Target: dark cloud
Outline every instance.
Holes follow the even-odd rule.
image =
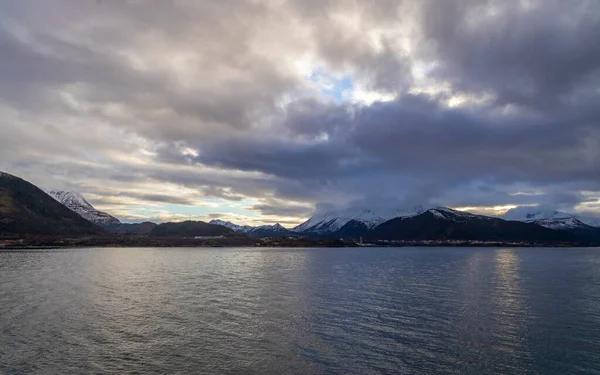
[[[600,145],[599,129],[595,126],[573,126],[568,118],[556,119],[549,116],[532,119],[525,116],[494,116],[491,109],[474,113],[467,109],[447,109],[429,98],[406,96],[395,101],[344,111],[347,115],[337,117],[334,125],[324,120],[322,130],[328,136],[327,140],[308,141],[285,137],[246,137],[242,139],[226,139],[203,148],[198,159],[206,164],[238,169],[260,171],[289,178],[321,181],[324,185],[330,181],[345,181],[354,177],[375,177],[379,174],[389,174],[413,184],[420,190],[429,182],[447,187],[479,179],[495,183],[515,181],[543,184],[582,181],[597,185],[600,181],[598,174],[599,161],[596,151]],[[292,109],[289,123],[291,127],[299,123],[320,123],[320,111],[315,111],[314,116],[308,119],[305,112],[298,122]],[[335,106],[331,111],[340,111]]]

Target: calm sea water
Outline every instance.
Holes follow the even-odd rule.
[[[174,373],[239,374],[600,374],[600,249],[383,248],[338,249],[88,249],[0,253],[0,374],[66,374],[70,373],[127,374]]]

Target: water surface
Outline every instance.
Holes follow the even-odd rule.
[[[0,374],[36,373],[41,374],[94,373],[103,374],[152,373],[269,374],[600,374],[600,249],[384,248],[312,249],[126,249],[118,248],[0,252]]]

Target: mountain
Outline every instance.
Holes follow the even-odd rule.
[[[587,217],[582,215],[572,214],[554,210],[546,210],[542,208],[534,207],[517,207],[506,212],[503,216],[504,220],[518,221],[532,223],[548,228],[572,233],[579,238],[591,241],[600,241],[600,218]]]
[[[593,227],[600,228],[600,217],[591,217],[587,216],[577,215],[576,218],[580,221],[585,224]]]
[[[253,229],[254,229],[254,227],[245,225],[244,226],[235,224],[231,222],[218,219],[214,219],[209,222],[209,224],[218,225],[226,227],[233,230],[234,232],[243,233],[247,233]]]
[[[0,171],[0,235],[23,234],[62,235],[87,235],[105,233],[102,229],[86,220],[57,201],[36,186],[22,179]]]
[[[556,226],[560,227],[565,219],[576,219],[577,221],[589,226],[600,228],[600,217],[592,217],[576,214],[567,213],[555,210],[548,210],[543,208],[533,207],[518,207],[507,211],[502,217],[506,220],[529,222],[537,223],[540,225],[549,227]]]
[[[282,226],[278,223],[273,225],[266,225],[255,227],[244,225],[246,226],[239,225],[226,221],[216,219],[210,221],[209,224],[219,225],[230,229],[238,233],[243,233],[256,238],[281,238],[294,237],[298,236],[298,234],[287,229]]]
[[[570,233],[545,228],[533,223],[527,223],[516,221],[510,221],[458,211],[442,207],[428,210],[419,215],[407,217],[401,217],[393,219],[381,224],[368,233],[368,238],[384,240],[470,240],[493,241],[521,241],[542,242],[575,241],[575,236]]]
[[[151,222],[145,222],[141,223],[132,223],[134,224],[124,223],[104,225],[103,228],[110,233],[119,234],[144,235],[148,235],[152,230],[158,226],[158,224]]]
[[[273,225],[265,225],[256,227],[247,232],[248,236],[259,238],[280,238],[295,237],[299,235],[285,228],[278,223]]]
[[[59,202],[85,219],[95,224],[104,226],[107,225],[111,225],[120,224],[120,221],[116,218],[106,213],[96,209],[82,196],[78,193],[70,191],[50,191],[48,194],[54,198]]]
[[[185,237],[208,236],[218,236],[228,234],[233,232],[233,230],[222,226],[207,223],[200,221],[183,221],[185,222],[172,223],[174,222],[160,224],[150,231],[149,235],[156,237]]]
[[[574,217],[567,217],[563,218],[552,218],[532,220],[523,220],[523,222],[532,223],[548,228],[558,230],[570,230],[575,228],[586,227],[592,227],[580,221]]]
[[[361,224],[370,229],[374,228],[382,223],[394,218],[403,217],[409,217],[418,215],[425,211],[420,205],[412,208],[350,208],[336,211],[332,211],[316,214],[307,221],[292,229],[295,232],[310,235],[325,235],[334,233],[341,230],[348,223],[353,222],[350,226],[355,226]]]
[[[543,227],[571,234],[580,240],[591,242],[600,242],[600,219],[587,217],[563,212],[555,210],[548,210],[536,207],[517,207],[506,212],[502,217],[506,220],[517,221],[536,224]]]
[[[539,220],[544,220],[565,219],[574,217],[574,215],[554,210],[550,210],[534,207],[527,207],[523,206],[508,210],[502,217],[503,219],[508,220],[514,221],[533,222]]]
[[[532,223],[548,228],[573,234],[578,240],[600,243],[600,228],[588,225],[573,217],[567,218],[543,219],[532,221]]]
[[[536,242],[588,240],[595,238],[595,233],[586,229],[577,232],[567,231],[541,226],[536,224],[517,221],[510,221],[458,211],[443,207],[434,208],[426,210],[419,206],[406,209],[390,208],[364,209],[348,209],[317,214],[302,224],[291,230],[306,236],[310,236],[358,239],[360,237],[372,240],[469,240],[502,241],[529,241]],[[556,214],[552,215],[547,214],[540,217],[563,217]]]
[[[349,221],[345,224],[342,227],[332,234],[330,236],[338,238],[354,238],[356,239],[360,237],[364,237],[368,235],[372,229],[366,224],[360,221],[354,219]]]

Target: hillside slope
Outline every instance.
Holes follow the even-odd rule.
[[[208,236],[218,236],[233,233],[233,230],[219,225],[215,225],[199,221],[183,221],[185,222],[172,223],[174,222],[160,224],[150,231],[149,235],[156,237],[185,237]]]
[[[158,224],[151,222],[143,222],[141,223],[124,223],[105,225],[103,227],[106,231],[111,233],[118,234],[141,235],[148,235],[152,230],[158,226]]]
[[[4,172],[0,172],[0,236],[8,236],[19,234],[58,235],[84,235],[105,233],[102,229],[83,218],[63,205],[34,185],[22,179]]]

